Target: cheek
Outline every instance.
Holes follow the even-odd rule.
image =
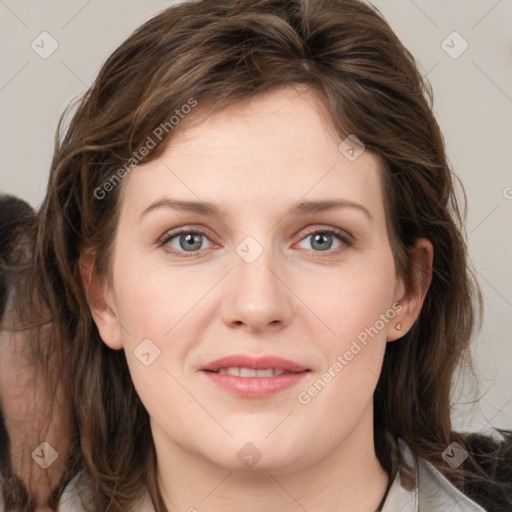
[[[317,388],[321,389],[324,384],[329,388],[317,405],[330,403],[339,414],[346,414],[363,406],[370,400],[379,377],[386,344],[387,331],[393,323],[398,310],[393,304],[396,281],[394,263],[391,251],[384,246],[380,251],[376,251],[363,261],[331,280],[328,286],[324,284],[323,291],[328,300],[318,302],[319,309],[323,303],[322,313],[336,334],[331,339],[322,341],[322,351],[326,356],[325,371]],[[335,397],[345,397],[341,403]]]
[[[328,414],[335,418],[356,419],[371,400],[380,372],[386,346],[388,328],[393,324],[397,311],[393,306],[395,283],[394,263],[390,252],[388,257],[383,249],[382,257],[368,258],[360,265],[351,267],[337,273],[333,273],[329,280],[318,280],[313,294],[310,290],[307,300],[311,308],[328,328],[321,331],[329,335],[314,335],[314,329],[310,329],[310,339],[314,340],[322,356],[322,366],[315,381],[308,387],[301,389],[302,393],[298,398],[299,403],[307,405],[306,409],[322,414]],[[303,293],[308,293],[304,287]]]
[[[209,281],[210,276],[198,279],[197,270],[182,268],[176,271],[160,266],[151,267],[142,265],[138,267],[134,264],[127,280],[122,278],[121,265],[114,285],[116,309],[118,315],[123,345],[132,378],[142,400],[148,410],[154,410],[154,404],[162,404],[162,399],[174,401],[183,394],[171,376],[175,375],[179,379],[183,371],[189,349],[198,337],[197,326],[204,315],[200,299],[215,283]],[[181,402],[180,407],[186,406]]]
[[[396,313],[392,307],[395,287],[395,277],[393,260],[390,255],[373,261],[367,260],[361,265],[348,268],[330,274],[329,279],[320,279],[315,282],[315,286],[308,289],[304,288],[302,292],[311,308],[329,329],[331,335],[323,338],[323,348],[332,356],[334,352],[347,349],[353,339],[359,339],[363,344],[366,338],[385,340],[388,326]]]
[[[123,342],[132,344],[145,338],[162,340],[178,321],[183,318],[197,300],[198,294],[202,288],[192,276],[184,279],[178,271],[173,273],[166,269],[148,269],[141,265],[138,269],[135,265],[129,273],[129,278],[119,278],[114,286],[116,309],[118,317],[124,328],[123,337]]]
[[[322,287],[326,293],[323,301],[318,295],[316,304],[317,310],[324,321],[335,333],[328,336],[318,336],[314,338],[322,356],[322,365],[314,379],[300,389],[296,400],[307,416],[318,418],[329,418],[329,422],[324,425],[325,435],[334,439],[348,432],[354,427],[366,408],[370,406],[375,388],[380,374],[386,345],[387,328],[392,324],[396,311],[392,306],[394,278],[392,272],[387,280],[380,275],[367,273],[363,276],[345,274],[343,279],[332,280],[329,286]]]

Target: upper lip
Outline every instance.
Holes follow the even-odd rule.
[[[247,355],[239,354],[241,355],[233,355],[224,357],[211,362],[202,367],[201,370],[216,371],[222,368],[228,368],[232,367],[241,368],[248,368],[257,370],[272,369],[281,369],[290,372],[302,372],[309,369],[294,361],[271,355],[259,357],[254,357]]]

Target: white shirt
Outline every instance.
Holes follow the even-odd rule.
[[[403,475],[398,471],[381,512],[487,512],[483,508],[465,495],[460,491],[428,461],[420,457],[418,459],[418,464],[415,464],[413,455],[408,446],[403,440],[399,439],[400,450],[407,464],[413,468],[415,473],[411,481],[410,489],[407,489],[407,475]]]
[[[462,493],[427,460],[419,457],[417,465],[409,448],[403,440],[399,439],[399,447],[404,459],[410,467],[414,468],[414,475],[408,475],[404,472],[398,471],[386,499],[382,512],[485,512],[487,511]],[[79,473],[67,486],[61,498],[59,508],[59,512],[80,512],[85,511],[77,494],[77,484],[81,478],[82,473]],[[133,512],[155,512],[149,494],[146,493],[142,500],[133,508]]]

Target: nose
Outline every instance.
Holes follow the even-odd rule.
[[[272,250],[263,250],[262,254],[253,262],[248,262],[235,253],[234,267],[227,277],[224,286],[224,298],[222,302],[221,313],[226,325],[239,328],[243,326],[251,331],[260,333],[269,330],[273,331],[282,329],[291,323],[294,311],[293,293],[287,285],[285,273],[282,266],[277,265],[276,259],[272,254]]]

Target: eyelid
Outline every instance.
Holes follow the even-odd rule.
[[[319,233],[327,233],[334,234],[347,243],[353,244],[355,240],[351,234],[345,230],[332,226],[320,225],[316,225],[308,228],[306,228],[306,233],[300,232],[301,236],[300,241],[312,234]]]
[[[181,227],[173,228],[166,231],[159,239],[159,243],[166,243],[170,239],[175,237],[183,233],[199,233],[209,236],[205,228],[192,225],[187,225]]]

